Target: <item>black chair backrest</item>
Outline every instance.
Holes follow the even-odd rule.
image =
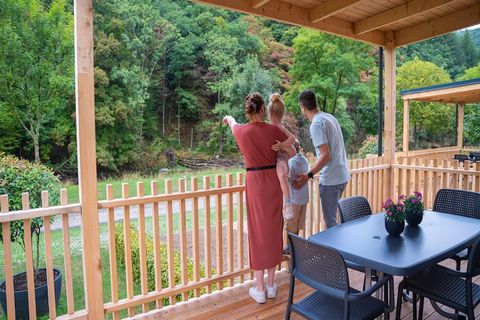
[[[433,209],[435,211],[470,217],[480,219],[480,193],[462,190],[452,189],[440,189],[436,195],[434,202]]]
[[[293,275],[308,285],[318,290],[331,293],[341,296],[349,293],[349,280],[347,271],[344,260],[340,254],[333,249],[315,244],[305,239],[291,233],[288,234],[292,256],[292,275]]]
[[[365,197],[361,196],[354,196],[349,198],[339,199],[338,205],[340,212],[341,223],[347,222],[353,220],[372,214],[372,211],[368,201]]]
[[[470,159],[469,156],[461,154],[455,154],[454,157],[455,160],[459,160],[461,162],[465,161]]]
[[[470,153],[470,160],[474,162],[480,161],[480,152],[474,152]]]
[[[467,268],[467,272],[472,274],[472,276],[476,276],[480,274],[480,239],[478,239],[473,245],[471,250],[470,253]]]

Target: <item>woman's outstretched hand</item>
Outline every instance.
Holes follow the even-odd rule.
[[[229,117],[231,118],[231,116],[227,116],[229,115],[225,116],[223,119],[223,123],[226,125],[230,124],[229,123]]]
[[[281,141],[277,140],[275,141],[277,142],[270,147],[275,151],[277,151],[281,150]]]
[[[228,115],[223,118],[223,122],[224,124],[229,126],[233,131],[233,127],[237,124],[235,119],[232,116]]]

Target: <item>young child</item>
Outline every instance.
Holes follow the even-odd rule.
[[[292,219],[285,219],[285,227],[287,232],[291,232],[298,235],[300,230],[304,229],[305,223],[306,208],[309,201],[309,194],[308,183],[299,189],[294,189],[293,184],[296,180],[298,175],[308,173],[309,167],[307,159],[303,156],[298,139],[294,144],[297,154],[288,161],[289,170],[290,192],[290,198],[292,206],[293,215]],[[288,245],[283,250],[283,254],[290,254],[290,249]]]
[[[273,150],[277,151],[277,162],[276,167],[277,173],[284,198],[284,204],[283,215],[286,220],[293,218],[293,211],[290,198],[290,190],[288,180],[288,163],[289,159],[296,154],[294,147],[292,146],[296,139],[294,135],[289,131],[285,127],[282,123],[285,113],[285,105],[280,94],[271,94],[268,109],[270,122],[278,126],[287,136],[287,140],[281,142],[277,141],[272,147]]]

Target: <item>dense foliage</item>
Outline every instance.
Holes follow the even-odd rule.
[[[301,141],[307,151],[311,150],[307,123],[299,113],[296,97],[301,90],[310,88],[316,91],[321,109],[335,114],[342,126],[349,155],[354,155],[368,135],[377,135],[377,96],[378,86],[377,49],[370,45],[194,3],[186,0],[97,0],[95,4],[95,83],[97,158],[100,172],[110,173],[125,170],[157,170],[162,164],[162,156],[167,148],[188,152],[200,152],[210,156],[237,153],[233,138],[219,120],[227,113],[234,115],[240,122],[244,122],[243,99],[250,91],[258,91],[266,96],[275,91],[284,94],[288,109],[295,115]],[[0,151],[45,163],[59,173],[76,174],[76,156],[74,83],[73,18],[71,2],[63,0],[6,0],[0,2],[0,126]],[[454,33],[400,48],[398,52],[398,90],[478,76],[480,29]],[[452,106],[419,104],[412,106],[412,148],[437,146],[454,140],[454,115]],[[477,127],[480,117],[479,108],[467,107],[465,119],[465,141],[470,144],[480,144]],[[402,108],[400,103],[398,109],[401,116]]]
[[[9,210],[13,211],[22,209],[22,193],[28,192],[29,204],[30,208],[37,208],[42,206],[42,191],[48,191],[48,205],[53,206],[58,205],[60,199],[59,194],[60,182],[51,170],[44,165],[19,159],[13,156],[0,154],[0,195],[8,195]],[[34,246],[36,249],[35,268],[38,269],[39,257],[40,234],[44,223],[44,219],[40,217],[31,219],[29,232],[34,236]],[[24,241],[24,224],[23,220],[10,221],[10,241],[19,243],[25,250]],[[3,240],[3,230],[0,228],[0,240]]]
[[[132,225],[130,229],[131,253],[133,277],[134,281],[141,285],[140,247],[139,240],[139,233],[137,228]],[[155,270],[154,247],[152,237],[146,237],[145,246],[146,257],[148,292],[155,291]],[[115,249],[117,257],[121,265],[125,267],[125,251],[124,232],[123,225],[117,224],[115,227]],[[167,245],[163,244],[160,247],[160,261],[165,262],[160,264],[161,268],[161,284],[162,288],[167,288],[170,286],[169,281],[169,275],[168,255]],[[181,257],[179,252],[175,250],[173,255],[174,259],[174,272],[175,284],[171,285],[177,285],[182,283],[182,278]],[[193,260],[189,257],[186,261],[186,270],[189,282],[193,280]],[[199,271],[199,277],[205,278],[205,267],[201,264]],[[169,305],[169,299],[164,297],[163,305]],[[194,294],[193,290],[188,292],[189,297],[193,298]],[[181,295],[177,295],[175,300],[181,301]],[[205,289],[200,289],[202,294],[205,292]]]

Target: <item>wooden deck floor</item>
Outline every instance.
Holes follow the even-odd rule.
[[[195,319],[199,320],[240,319],[244,320],[251,319],[262,319],[267,320],[280,319],[284,319],[289,289],[289,274],[285,269],[277,273],[276,280],[279,287],[276,299],[267,299],[266,304],[258,304],[248,297],[248,290],[255,282],[250,281],[240,285],[212,294],[164,308],[160,310],[154,310],[146,314],[136,317],[135,319],[153,320],[160,319]],[[429,320],[444,319],[443,317],[435,313],[429,301],[425,301],[424,318]],[[361,289],[363,278],[363,274],[355,271],[349,271],[350,275],[350,282],[353,287]],[[297,282],[295,292],[295,298],[300,299],[309,294],[312,290],[301,282]],[[412,305],[408,303],[402,303],[402,319],[412,319]],[[399,277],[395,277],[395,294],[398,283],[402,279]],[[480,319],[480,304],[476,311],[476,319]],[[303,319],[303,317],[293,313],[291,319]],[[448,267],[454,267],[453,263],[448,263]],[[391,313],[391,319],[394,319],[395,313]]]

